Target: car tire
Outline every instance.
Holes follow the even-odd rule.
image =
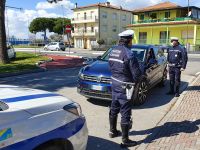
[[[61,49],[57,48],[56,47],[56,51],[59,51]]]
[[[133,95],[133,99],[132,97],[133,101],[133,105],[137,106],[141,105],[145,103],[147,99],[148,87],[148,85],[146,79],[141,80],[139,83],[138,83],[135,85],[135,89]]]
[[[45,145],[35,150],[70,150],[71,150],[70,146],[69,149],[66,147],[68,147],[67,144],[61,143],[55,144],[57,143],[55,143],[51,144]]]
[[[47,51],[49,50],[45,47],[44,50]]]
[[[168,74],[167,68],[165,68],[163,74],[161,82],[160,81],[159,86],[164,87],[167,79],[167,72]]]

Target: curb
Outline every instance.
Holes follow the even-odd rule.
[[[34,73],[45,72],[46,70],[47,69],[37,68],[39,69],[25,71],[12,73],[6,73],[0,74],[0,78],[4,78],[9,77],[22,75],[27,74]]]
[[[171,107],[168,111],[163,117],[157,124],[157,125],[154,127],[159,126],[163,124],[168,120],[177,109],[181,103],[184,97],[188,91],[187,89],[190,89],[190,86],[195,84],[197,80],[199,80],[200,79],[200,75],[196,76],[194,76],[191,80],[188,85],[183,86],[182,89],[184,90],[186,90],[181,93],[179,98],[173,98],[172,101],[174,101],[171,106]],[[161,129],[158,128],[154,129],[154,130],[152,135],[147,135],[145,138],[149,136],[150,136],[148,140],[144,141],[145,142],[141,144],[135,149],[140,150],[145,150],[148,145],[150,144],[149,141],[151,141],[157,134],[160,130]],[[145,144],[146,143],[148,144]]]
[[[67,55],[69,54],[65,55],[65,56],[75,58],[83,58],[83,56],[73,55]]]

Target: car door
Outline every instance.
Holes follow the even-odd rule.
[[[149,82],[150,86],[152,86],[156,84],[156,83],[159,79],[159,74],[158,76],[159,70],[159,65],[156,58],[154,51],[154,48],[152,47],[151,46],[148,50],[146,58],[146,65],[147,67],[146,72]],[[148,59],[150,51],[152,52],[151,55],[152,59],[151,62],[148,62]]]

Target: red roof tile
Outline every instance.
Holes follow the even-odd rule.
[[[153,11],[158,10],[162,10],[171,9],[178,8],[182,7],[174,3],[167,1],[169,2],[165,2],[161,3],[151,6],[139,9],[136,9],[132,11],[136,13],[142,12]]]

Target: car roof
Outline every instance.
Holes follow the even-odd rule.
[[[157,47],[155,45],[141,44],[135,44],[131,46],[133,47],[131,48],[140,48],[147,49],[151,47]]]

